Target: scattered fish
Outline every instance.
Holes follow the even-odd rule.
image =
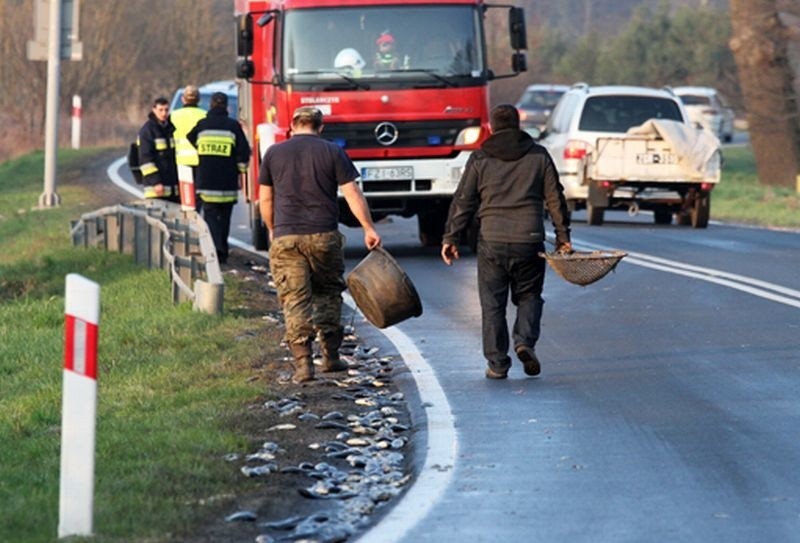
[[[240,511],[230,515],[225,518],[226,522],[242,521],[246,521],[250,522],[255,521],[257,517],[255,513],[250,511]]]

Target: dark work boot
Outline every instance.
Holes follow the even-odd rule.
[[[309,381],[314,379],[314,370],[311,346],[310,343],[290,344],[290,349],[294,357],[293,367],[294,371],[291,382],[298,383]]]
[[[292,378],[292,382],[298,384],[304,382],[310,381],[314,379],[314,371],[313,360],[309,355],[295,360],[293,364],[294,372]]]
[[[326,334],[322,339],[321,344],[321,349],[323,357],[321,368],[322,372],[328,372],[343,371],[348,369],[348,364],[344,361],[340,359],[339,352],[339,348],[341,344],[343,335],[341,331]]]

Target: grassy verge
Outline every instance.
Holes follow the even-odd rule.
[[[752,151],[749,147],[728,148],[724,151],[725,163],[721,184],[713,190],[711,208],[711,219],[716,220],[775,227],[800,228],[800,194],[791,188],[769,187],[758,183],[755,160]]]
[[[33,210],[42,190],[42,155],[36,154],[0,165],[0,339],[0,505],[0,542],[55,541],[57,531],[60,448],[60,417],[63,356],[64,280],[66,273],[78,272],[101,285],[101,322],[99,348],[98,407],[94,527],[97,536],[93,541],[175,541],[205,516],[233,482],[232,470],[220,459],[226,452],[247,450],[248,444],[236,424],[248,403],[264,393],[263,385],[248,382],[264,328],[260,318],[228,312],[221,319],[191,311],[189,304],[172,305],[167,273],[137,267],[128,256],[71,247],[68,232],[69,221],[96,207],[90,188],[68,183],[58,186],[63,206],[45,211]],[[98,153],[94,151],[64,152],[59,157],[59,179],[82,174]],[[226,307],[237,306],[237,283],[226,278]]]

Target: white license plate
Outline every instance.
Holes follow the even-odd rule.
[[[412,180],[414,175],[413,166],[400,166],[398,167],[366,167],[362,168],[361,173],[362,181],[381,181],[404,180]]]
[[[660,164],[667,165],[677,164],[678,160],[676,155],[672,153],[640,153],[636,155],[636,160],[637,164],[648,165],[656,165]]]

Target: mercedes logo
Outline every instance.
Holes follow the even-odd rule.
[[[382,122],[376,126],[374,131],[375,137],[378,143],[384,146],[389,146],[395,143],[399,136],[399,132],[397,128],[393,123],[387,122]]]

